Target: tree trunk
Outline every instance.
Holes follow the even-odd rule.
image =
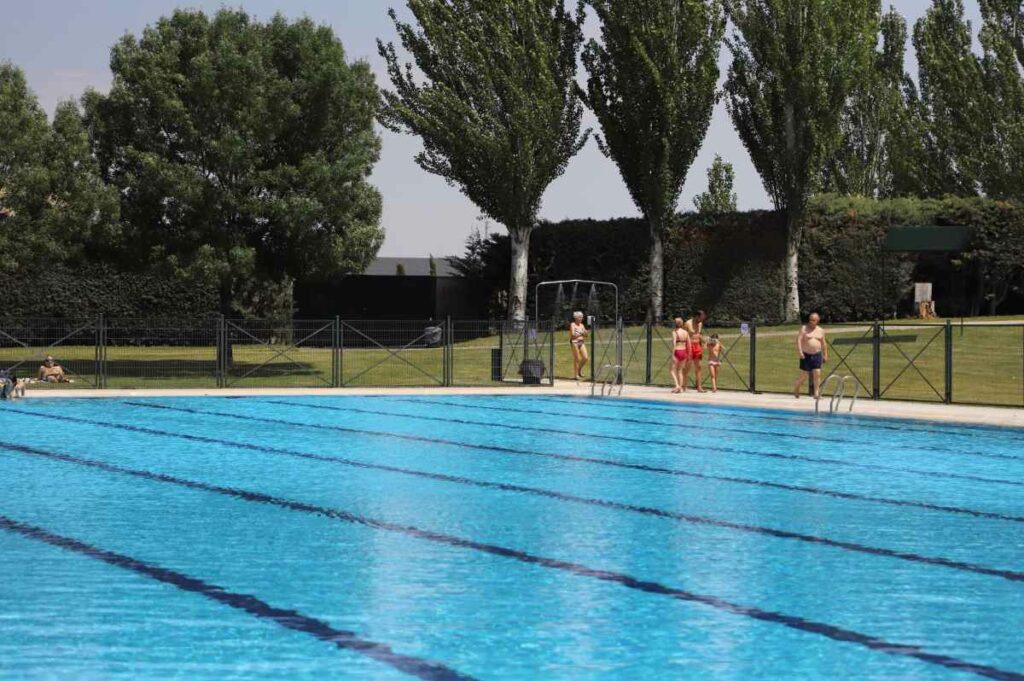
[[[530,228],[510,230],[511,252],[511,270],[509,290],[508,319],[516,321],[523,321],[526,317],[526,312],[528,277],[528,266],[529,244],[531,232]]]
[[[650,224],[649,282],[649,292],[648,321],[652,323],[660,321],[663,315],[664,267],[664,245],[659,222],[651,219]]]
[[[799,252],[802,233],[799,218],[791,209],[787,214],[787,236],[785,285],[784,322],[793,323],[800,321],[799,272]]]

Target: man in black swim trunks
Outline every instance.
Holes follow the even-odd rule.
[[[819,325],[820,315],[814,311],[809,317],[807,324],[801,327],[797,340],[797,347],[800,359],[800,368],[801,374],[794,387],[794,396],[799,399],[801,388],[806,380],[811,379],[813,383],[815,400],[820,398],[821,367],[828,361],[828,346],[824,329]]]

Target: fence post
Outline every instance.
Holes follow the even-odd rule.
[[[442,357],[444,368],[444,386],[449,388],[452,384],[452,363],[453,359],[452,328],[452,321],[450,315],[446,318],[444,330],[443,349]]]
[[[103,364],[104,340],[103,334],[104,322],[104,318],[101,312],[97,318],[95,336],[96,345],[95,350],[95,365],[94,369],[96,388],[100,389],[104,388],[104,378],[103,374],[104,368]]]
[[[499,381],[503,384],[505,380],[505,369],[504,344],[505,336],[508,331],[508,322],[507,319],[501,321],[499,325],[499,374],[500,372]]]
[[[945,371],[944,375],[945,389],[944,400],[946,404],[952,403],[953,385],[953,342],[952,321],[947,319],[945,326],[945,363],[944,361]]]
[[[755,321],[751,321],[749,328],[750,339],[749,342],[750,346],[749,353],[749,374],[748,378],[749,386],[749,390],[752,394],[756,392],[756,371],[757,337],[757,326]]]
[[[645,336],[646,348],[645,371],[645,385],[651,385],[653,377],[652,367],[653,369],[653,326],[651,320],[648,319],[645,323]]]
[[[881,361],[880,356],[882,333],[881,322],[877,321],[873,323],[872,350],[872,399],[876,400],[880,399],[880,375]]]
[[[332,386],[336,388],[340,386],[340,346],[339,342],[340,326],[340,318],[337,314],[334,319],[332,334]]]
[[[591,342],[590,355],[590,379],[592,384],[596,378],[595,362],[597,361],[596,348],[596,341],[599,330],[599,321],[595,315],[592,327],[592,332],[590,338]]]
[[[556,320],[553,316],[550,323],[549,344],[549,386],[555,386],[555,346]]]
[[[225,336],[226,332],[225,327],[224,315],[222,314],[217,317],[216,352],[216,362],[217,384],[218,388],[222,388],[226,387],[226,374],[225,376],[226,364],[225,358],[226,352],[226,347]]]
[[[339,387],[345,387],[344,374],[344,333],[345,323],[339,319],[338,332],[338,383]]]

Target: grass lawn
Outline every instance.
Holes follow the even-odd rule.
[[[954,402],[1024,406],[1024,326],[960,326],[958,318],[952,327],[952,389]],[[945,326],[911,322],[886,324],[880,348],[879,389],[884,398],[941,401],[945,393]],[[216,347],[208,346],[107,346],[106,351],[106,385],[111,388],[216,388]],[[325,387],[331,385],[334,359],[331,348],[233,343],[234,363],[225,382],[232,387]],[[444,351],[440,348],[346,348],[340,357],[340,374],[344,386],[427,386],[444,384]],[[452,371],[454,385],[493,385],[491,374],[492,350],[504,347],[502,373],[506,382],[518,382],[523,336],[500,338],[479,328],[472,334],[461,334],[456,326],[457,338],[478,335],[453,344]],[[756,389],[765,392],[789,392],[798,373],[794,326],[758,327],[756,354]],[[34,374],[42,357],[50,351],[75,379],[74,385],[30,386],[30,390],[90,388],[96,383],[96,350],[91,344],[55,347],[0,347],[0,367],[21,363],[17,371],[22,377]],[[826,327],[832,347],[826,371],[851,376],[861,384],[861,397],[870,395],[873,382],[871,326],[864,324]],[[735,328],[706,330],[719,333],[727,353],[718,380],[721,389],[749,390],[751,342]],[[643,326],[625,328],[622,359],[627,383],[645,382],[648,347]],[[651,383],[670,386],[671,329],[655,328],[651,342]],[[594,368],[617,363],[613,328],[596,330],[590,347]],[[567,332],[556,330],[554,350],[555,377],[571,380],[572,368]],[[530,339],[529,356],[549,365],[549,330]]]

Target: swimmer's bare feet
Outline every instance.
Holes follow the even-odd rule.
[[[671,393],[676,394],[680,393],[680,388],[675,388],[671,390]]]

